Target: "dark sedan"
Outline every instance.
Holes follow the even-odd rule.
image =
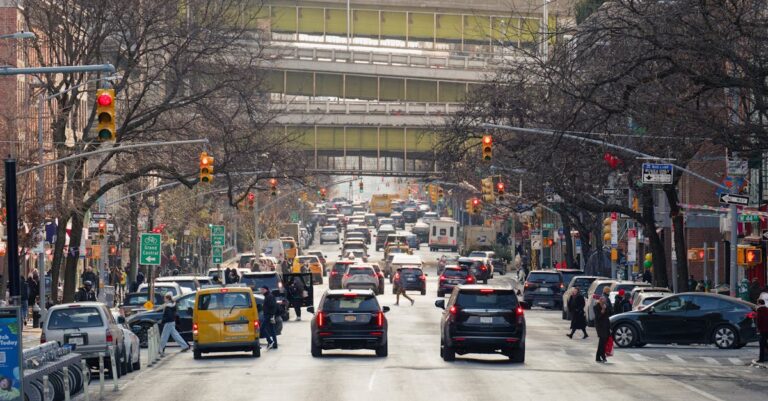
[[[388,353],[387,330],[388,324],[384,314],[390,310],[387,306],[381,307],[378,302],[374,293],[369,290],[329,290],[323,296],[316,312],[313,307],[307,307],[307,311],[314,314],[311,324],[311,353],[313,357],[321,357],[323,350],[332,349],[374,349],[378,357],[386,357]]]
[[[620,347],[639,347],[648,343],[659,344],[713,344],[722,349],[742,347],[757,340],[755,305],[727,296],[703,293],[683,293],[666,297],[652,304],[643,310],[628,312],[612,316],[610,320],[615,343]]]
[[[126,323],[139,338],[141,347],[146,347],[147,343],[147,335],[150,328],[155,324],[160,325],[163,313],[163,305],[162,304],[156,304],[154,309],[150,311],[135,313],[128,318]],[[191,342],[193,337],[192,332],[192,313],[194,306],[196,293],[190,293],[175,298],[177,309],[177,315],[176,328],[186,342]]]

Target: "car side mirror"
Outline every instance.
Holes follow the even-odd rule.
[[[306,308],[307,312],[314,314],[315,312],[315,310],[313,306],[310,306]]]
[[[383,306],[382,309],[383,313],[386,313],[390,311],[390,307],[388,306]]]
[[[435,306],[442,309],[445,309],[445,300],[443,299],[439,299],[435,301]]]
[[[118,316],[117,321],[120,324],[125,324],[126,322],[126,320],[124,316]]]

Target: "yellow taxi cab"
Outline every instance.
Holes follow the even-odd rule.
[[[323,266],[318,257],[314,255],[302,255],[294,258],[291,271],[293,273],[312,273],[312,279],[315,284],[323,284]],[[309,266],[309,271],[302,271],[302,269],[305,264]]]
[[[281,237],[281,241],[283,246],[283,250],[284,256],[286,260],[294,260],[298,255],[298,246],[294,238],[290,237]]]
[[[388,257],[390,253],[401,253],[412,254],[412,251],[408,245],[404,243],[393,243],[385,247],[384,254],[384,260]]]
[[[193,315],[193,336],[194,346],[193,351],[194,359],[201,359],[202,353],[240,351],[252,352],[253,357],[260,357],[259,337],[260,333],[260,327],[256,301],[252,291],[249,287],[216,287],[197,290]]]

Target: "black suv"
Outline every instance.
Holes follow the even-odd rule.
[[[446,266],[439,277],[438,284],[437,296],[441,298],[447,293],[450,293],[454,287],[464,284],[475,284],[476,282],[475,278],[468,270],[455,266]]]
[[[444,310],[441,320],[441,357],[446,361],[453,361],[457,353],[461,355],[469,353],[495,353],[500,352],[514,362],[523,363],[525,358],[525,338],[526,328],[523,307],[518,301],[516,293],[513,289],[479,285],[461,285],[455,287],[448,302],[442,299],[436,300],[435,305]]]
[[[403,268],[398,268],[393,281],[393,294],[396,294],[401,286],[406,291],[411,290],[420,291],[421,295],[426,295],[426,276],[420,268],[414,267],[401,267]]]
[[[548,309],[555,308],[562,309],[562,293],[565,289],[562,275],[559,271],[553,270],[546,270],[544,271],[534,271],[530,272],[524,285],[524,301],[531,306],[541,306]]]
[[[347,270],[348,267],[355,262],[351,260],[336,261],[329,271],[329,289],[341,289],[342,287],[341,283],[343,276]]]
[[[468,270],[478,281],[482,281],[484,285],[488,283],[487,282],[490,277],[490,268],[484,265],[483,261],[478,258],[462,257],[458,259],[457,264],[459,266],[463,269]]]
[[[380,307],[374,293],[370,290],[329,290],[322,297],[317,311],[312,307],[308,307],[307,311],[314,314],[311,324],[311,353],[313,357],[321,357],[323,349],[374,349],[378,357],[385,357],[388,353],[387,330],[388,324],[384,314],[389,311],[389,306]]]

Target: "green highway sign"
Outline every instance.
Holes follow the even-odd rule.
[[[290,219],[292,223],[299,223],[299,219],[300,220],[298,212],[292,211],[290,214]]]
[[[214,247],[223,247],[225,244],[225,227],[222,225],[211,225],[211,245]]]
[[[216,246],[212,247],[212,263],[215,264],[219,264],[223,263],[223,249],[224,248]]]
[[[744,223],[759,223],[760,219],[759,215],[749,214],[739,214],[738,217],[738,221]]]
[[[143,265],[154,265],[159,266],[161,263],[161,234],[153,233],[142,233],[140,240],[140,258],[139,263]]]

